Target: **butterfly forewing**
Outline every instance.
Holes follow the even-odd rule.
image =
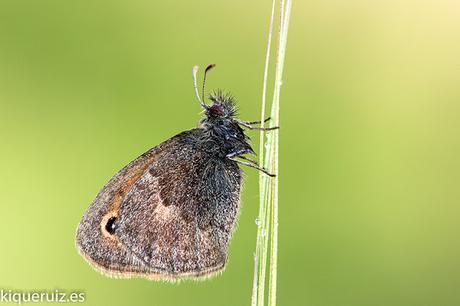
[[[195,145],[202,137],[203,129],[194,129],[182,133],[145,153],[127,166],[111,179],[98,195],[82,219],[77,234],[77,243],[80,250],[91,263],[103,271],[124,276],[143,276],[151,278],[161,278],[176,279],[186,277],[203,276],[222,269],[226,262],[228,243],[232,233],[238,212],[241,181],[241,173],[237,165],[231,161],[218,158],[211,152],[196,149]],[[113,231],[109,232],[105,226],[110,220]]]

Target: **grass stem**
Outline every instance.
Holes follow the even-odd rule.
[[[266,294],[265,287],[267,280],[267,267],[269,267],[268,280],[268,305],[272,306],[276,305],[277,289],[278,228],[278,194],[279,174],[278,170],[279,146],[279,129],[268,132],[261,131],[260,136],[260,151],[259,156],[261,165],[278,176],[271,178],[260,172],[259,181],[260,203],[259,212],[259,216],[256,222],[258,226],[255,256],[254,261],[255,265],[252,298],[252,306],[264,306]],[[271,108],[271,116],[270,127],[279,126],[280,94],[284,65],[288,28],[292,4],[292,0],[280,0],[280,4],[277,49],[275,67],[275,79],[273,97]],[[262,123],[265,117],[266,99],[270,62],[271,46],[273,34],[273,26],[275,14],[276,0],[273,0],[272,7],[265,63],[261,112],[261,117]],[[267,133],[266,138],[265,142],[265,133]]]

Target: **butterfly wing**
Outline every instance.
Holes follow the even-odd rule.
[[[118,215],[120,206],[126,194],[132,186],[143,174],[148,169],[151,164],[172,147],[173,147],[179,135],[170,139],[146,152],[131,162],[110,179],[110,180],[101,190],[85,213],[80,222],[77,229],[76,240],[76,246],[81,255],[94,267],[102,272],[112,275],[116,275],[134,273],[138,273],[146,270],[141,260],[133,255],[126,247],[122,245],[118,238],[109,234],[105,228],[109,219]]]
[[[86,214],[99,216],[99,239],[93,238],[92,243],[85,243],[91,250],[90,262],[106,272],[127,276],[137,275],[152,278],[164,278],[173,279],[203,276],[223,269],[226,261],[228,243],[233,230],[239,207],[241,176],[240,170],[234,162],[216,158],[202,150],[197,150],[196,145],[200,138],[201,129],[195,129],[179,135],[146,153],[124,169],[111,180],[100,193],[107,194],[115,194],[115,196],[98,196]],[[115,218],[113,233],[109,233],[105,227],[110,218]],[[89,212],[103,205],[102,213]],[[122,179],[116,179],[123,172],[130,172],[132,175],[121,175]],[[111,185],[117,185],[117,191],[109,191]]]

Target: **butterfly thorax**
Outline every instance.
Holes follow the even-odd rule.
[[[251,140],[245,133],[235,118],[236,114],[236,108],[233,97],[220,91],[215,92],[208,98],[214,103],[205,107],[205,117],[200,121],[200,125],[205,131],[200,142],[205,150],[222,158],[250,153],[254,153],[249,141]]]

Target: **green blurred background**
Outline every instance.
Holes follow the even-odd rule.
[[[181,131],[196,126],[200,110],[192,89],[191,66],[217,63],[217,69],[210,74],[208,88],[227,88],[237,97],[242,119],[258,120],[265,49],[271,3],[267,1],[33,1],[3,0],[0,4],[0,226],[0,288],[24,290],[81,290],[87,293],[86,305],[248,305],[250,301],[258,205],[257,172],[247,169],[242,211],[230,250],[230,260],[225,273],[209,281],[172,284],[137,279],[123,280],[106,278],[93,270],[77,253],[74,246],[74,233],[80,218],[103,184],[119,169],[142,152]],[[279,284],[278,305],[350,306],[399,305],[460,306],[460,244],[459,240],[460,156],[460,2],[451,0],[431,1],[414,0],[352,1],[294,1],[289,35],[281,107]],[[252,135],[257,148],[258,133]]]

